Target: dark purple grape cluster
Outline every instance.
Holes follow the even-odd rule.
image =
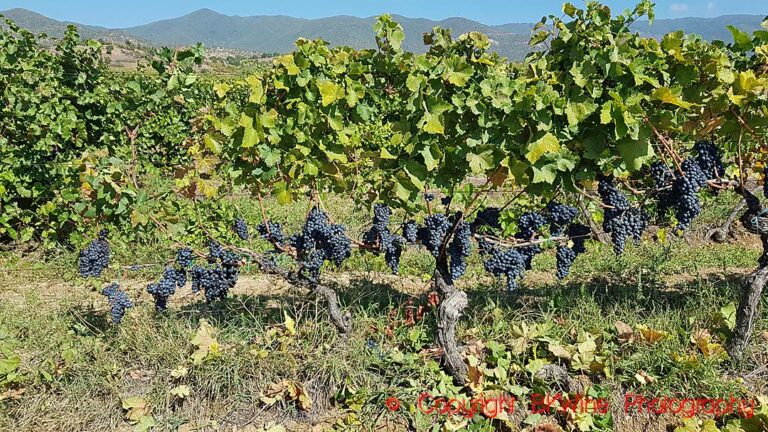
[[[176,262],[178,266],[184,269],[188,269],[192,266],[194,261],[192,249],[188,248],[180,248],[177,252]]]
[[[99,277],[108,266],[110,258],[110,250],[107,238],[109,232],[105,229],[100,231],[97,238],[91,241],[87,247],[79,252],[78,266],[79,274],[83,277]]]
[[[119,283],[113,283],[103,289],[102,294],[107,297],[111,307],[111,311],[110,312],[113,324],[118,325],[121,323],[127,309],[132,308],[133,304],[125,291],[121,289]]]
[[[308,216],[301,234],[292,236],[288,242],[298,250],[302,268],[300,274],[312,281],[318,280],[323,262],[328,261],[338,266],[351,256],[351,241],[347,235],[344,225],[330,223],[327,215],[317,207],[313,207]]]
[[[249,239],[249,228],[247,222],[242,218],[238,218],[235,222],[234,228],[235,232],[240,239],[245,241]]]
[[[679,230],[686,230],[690,224],[701,211],[701,206],[698,195],[699,190],[707,183],[707,177],[701,169],[698,163],[693,159],[689,158],[684,161],[681,167],[686,176],[677,175],[673,183],[671,195]]]
[[[661,161],[655,161],[649,166],[648,172],[653,182],[654,188],[658,188],[657,189],[666,187],[674,178],[674,174],[670,168]]]
[[[266,225],[263,222],[257,226],[257,231],[261,237],[271,242],[276,243],[282,245],[285,241],[285,237],[282,231],[282,227],[279,223],[275,223],[268,221]]]
[[[529,240],[544,226],[546,225],[547,221],[545,217],[541,213],[535,212],[526,212],[519,217],[518,222],[518,233],[515,237],[519,239]]]
[[[722,159],[721,153],[713,141],[705,140],[695,142],[693,149],[696,154],[695,159],[701,170],[708,179],[716,179],[722,177],[725,173],[725,168]]]
[[[472,233],[469,224],[462,221],[457,225],[450,243],[448,250],[450,257],[450,270],[451,278],[455,280],[463,276],[467,268],[467,259],[471,253],[471,237]]]
[[[177,288],[181,288],[186,282],[186,271],[183,269],[177,269],[169,265],[165,270],[159,282],[147,285],[147,292],[153,296],[156,309],[159,311],[165,311],[167,308],[167,303],[170,296],[174,294]]]
[[[512,248],[507,249],[495,247],[486,248],[488,257],[484,262],[484,267],[486,271],[496,276],[506,276],[507,280],[507,286],[508,290],[513,291],[517,286],[517,279],[523,276],[525,269],[525,258],[516,249]]]
[[[418,224],[413,220],[409,220],[404,222],[401,228],[404,237],[407,242],[412,244],[416,242],[417,240]]]
[[[576,216],[577,212],[577,208],[567,205],[561,204],[555,201],[549,202],[545,208],[545,215],[550,224],[550,234],[557,236],[562,235],[563,233]]]
[[[612,207],[604,209],[604,214],[603,227],[604,231],[611,234],[614,251],[617,255],[622,254],[626,244],[626,240],[631,237],[639,241],[648,224],[648,216],[640,209],[631,207],[629,201],[624,194],[617,189],[612,178],[601,176],[599,179],[598,192],[603,202],[607,205]]]
[[[558,245],[556,252],[556,274],[557,278],[562,280],[569,274],[570,268],[572,264],[575,260],[577,256],[576,252],[571,248],[567,246],[563,245]]]
[[[501,229],[500,217],[501,213],[501,209],[494,207],[487,207],[478,212],[474,220],[471,224],[472,232],[477,232],[482,227],[487,227],[493,230]]]
[[[590,238],[592,233],[590,227],[579,223],[576,223],[569,226],[567,231],[567,235],[571,240],[573,244],[572,248],[577,254],[586,253],[585,241]]]
[[[379,251],[383,251],[385,255],[385,261],[394,274],[398,274],[401,255],[406,243],[406,239],[391,232],[388,226],[391,218],[392,212],[390,208],[383,204],[375,204],[373,211],[374,214],[372,227],[363,235],[363,241],[366,245],[377,246]],[[416,229],[415,222],[413,228]]]
[[[209,250],[208,261],[212,264],[219,260],[223,254],[224,250],[222,246],[217,242],[213,240],[209,242]]]
[[[436,213],[425,218],[423,226],[419,227],[417,234],[417,238],[427,249],[434,257],[438,257],[440,254],[443,242],[451,227],[451,225],[445,214]]]
[[[430,192],[428,192],[424,194],[424,197],[425,201],[430,202],[434,201],[435,197],[435,194]]]
[[[195,265],[190,271],[190,276],[193,293],[197,293],[203,290],[208,303],[218,300],[226,298],[230,289],[236,285],[239,275],[239,268],[241,264],[241,257],[235,253],[223,250],[214,258],[209,256],[208,260],[210,265],[206,266]]]
[[[452,196],[443,196],[445,197],[441,198],[441,204],[446,207],[450,206],[450,205],[452,202]]]

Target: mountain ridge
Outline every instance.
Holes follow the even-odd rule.
[[[333,45],[347,45],[357,48],[375,48],[375,39],[371,28],[377,18],[342,15],[313,19],[292,17],[285,15],[258,15],[248,16],[226,15],[209,8],[203,8],[181,16],[125,28],[109,28],[56,20],[25,8],[14,8],[0,13],[13,20],[19,25],[34,32],[44,32],[52,36],[60,36],[68,24],[78,25],[82,36],[87,38],[136,40],[152,45],[178,46],[202,42],[207,46],[263,52],[287,52],[293,49],[295,40],[301,37],[312,39],[323,38]],[[392,15],[402,25],[406,34],[404,49],[423,53],[422,34],[437,26],[452,28],[454,36],[474,30],[484,33],[492,40],[492,49],[511,60],[519,60],[529,51],[528,42],[533,23],[512,23],[489,25],[461,17],[451,17],[440,20]],[[719,39],[729,41],[731,37],[726,25],[733,25],[749,32],[758,29],[764,17],[758,15],[733,14],[710,18],[691,17],[656,20],[651,27],[644,21],[635,23],[632,28],[645,36],[659,37],[671,31],[680,30],[699,34],[707,40]]]

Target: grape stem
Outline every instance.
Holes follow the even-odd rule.
[[[650,121],[646,116],[643,121],[653,130],[654,134],[664,147],[669,154],[673,161],[679,173],[684,177],[686,176],[681,167],[681,161],[679,156],[674,151],[671,145],[668,141],[656,128]]]

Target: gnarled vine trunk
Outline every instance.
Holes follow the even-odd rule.
[[[333,289],[325,285],[318,284],[314,288],[314,292],[325,299],[328,305],[328,309],[331,320],[341,335],[349,334],[352,326],[351,319],[352,317],[350,312],[342,312],[339,303],[337,294]]]
[[[341,335],[346,335],[351,331],[352,323],[352,317],[350,312],[342,312],[336,291],[326,285],[311,281],[306,278],[301,276],[298,272],[293,272],[286,269],[281,269],[262,256],[257,254],[250,254],[256,263],[257,261],[263,273],[278,275],[294,286],[304,287],[312,290],[314,294],[322,298],[327,302],[329,314],[332,322]]]
[[[440,302],[437,317],[438,343],[443,351],[442,358],[445,368],[458,384],[466,384],[468,370],[462,356],[462,348],[458,343],[456,337],[456,326],[463,313],[464,309],[468,306],[468,299],[466,293],[458,289],[454,286],[448,270],[447,260],[443,257],[437,264],[434,275],[435,287],[440,297]]]
[[[755,322],[759,317],[762,291],[768,279],[768,222],[762,214],[762,207],[756,197],[744,188],[739,188],[738,192],[744,197],[748,210],[740,219],[743,226],[749,231],[761,236],[763,254],[759,260],[759,267],[750,275],[745,284],[740,303],[737,310],[736,323],[731,337],[726,344],[726,349],[732,359],[741,359],[752,335]]]
[[[752,273],[745,284],[742,298],[737,311],[736,324],[733,333],[726,346],[729,355],[734,359],[741,359],[752,335],[755,321],[759,318],[759,312],[762,293],[765,285],[768,280],[768,267],[761,267]]]

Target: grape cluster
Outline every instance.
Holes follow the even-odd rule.
[[[282,227],[279,223],[275,223],[268,221],[266,225],[263,222],[257,226],[257,231],[262,238],[266,239],[271,242],[279,244],[284,244],[285,240],[285,237],[282,231]]]
[[[351,240],[347,237],[345,227],[340,224],[331,224],[326,214],[315,206],[308,216],[301,234],[292,236],[288,242],[298,250],[302,268],[302,275],[313,281],[318,280],[323,262],[328,261],[340,266],[342,262],[351,256]]]
[[[178,266],[184,269],[189,269],[193,264],[194,259],[192,250],[189,248],[180,248],[177,253],[176,262]]]
[[[518,234],[514,237],[521,239],[528,240],[532,238],[547,222],[546,218],[541,213],[535,212],[526,212],[519,217],[518,222]]]
[[[473,232],[477,232],[479,228],[486,226],[493,230],[499,229],[501,227],[500,223],[500,219],[501,209],[494,207],[487,207],[482,210],[478,212],[474,220],[471,224],[471,228]]]
[[[391,209],[387,206],[383,204],[375,204],[374,208],[373,225],[363,236],[363,240],[366,245],[377,246],[385,253],[385,261],[394,274],[398,274],[400,259],[404,247],[406,243],[406,239],[391,232],[388,227],[392,213]],[[414,221],[412,229],[417,229]]]
[[[407,242],[412,244],[416,242],[417,240],[418,224],[413,220],[409,220],[404,222],[401,228],[404,237]]]
[[[681,167],[686,176],[677,175],[673,183],[671,198],[672,196],[675,212],[675,216],[678,222],[678,228],[684,231],[701,211],[701,205],[697,194],[701,187],[705,185],[707,181],[706,176],[696,161],[689,158],[684,161]]]
[[[531,240],[538,231],[547,223],[546,219],[541,213],[535,212],[526,212],[519,217],[518,222],[518,232],[514,237],[520,240]],[[532,267],[532,261],[535,256],[543,251],[540,245],[530,245],[517,248],[518,254],[523,258],[524,268],[530,270]]]
[[[725,169],[720,152],[714,142],[706,140],[695,142],[693,149],[696,154],[696,158],[695,159],[701,170],[708,179],[715,179],[724,175]]]
[[[153,296],[156,309],[159,311],[163,311],[167,309],[168,298],[175,293],[176,289],[182,287],[186,282],[186,271],[182,269],[177,269],[169,265],[165,270],[159,282],[147,285],[147,292]]]
[[[556,252],[556,275],[558,279],[564,279],[568,275],[571,265],[575,261],[577,254],[573,249],[567,246],[563,245],[558,245]]]
[[[428,192],[424,194],[424,197],[425,201],[430,202],[434,201],[435,197],[435,194],[430,192]]]
[[[438,257],[440,254],[440,250],[443,243],[444,239],[451,227],[450,223],[445,214],[436,213],[425,218],[424,225],[417,230],[417,239],[431,252],[434,257]]]
[[[224,252],[223,247],[219,243],[215,241],[211,241],[209,244],[209,249],[208,262],[212,264],[221,258]]]
[[[658,189],[663,188],[668,185],[669,182],[673,180],[674,175],[670,168],[661,161],[655,161],[650,165],[649,169],[649,173],[653,181],[654,187]]]
[[[463,221],[458,224],[456,228],[448,250],[450,255],[450,271],[451,277],[454,281],[465,274],[467,267],[467,259],[471,253],[471,230],[469,224]]]
[[[245,241],[249,239],[249,229],[246,221],[242,218],[238,218],[235,222],[234,228],[235,232],[240,239]]]
[[[127,309],[132,308],[133,304],[125,291],[123,291],[117,283],[113,283],[103,289],[102,294],[107,297],[111,307],[111,311],[110,312],[113,324],[118,325],[120,324],[125,314]]]
[[[491,247],[486,249],[489,256],[484,262],[484,267],[486,271],[494,275],[499,276],[503,275],[507,277],[507,288],[511,291],[517,288],[517,279],[523,276],[525,269],[525,258],[515,249],[511,248],[507,249],[495,247]]]
[[[598,192],[603,202],[612,208],[605,208],[604,215],[603,228],[608,234],[610,232],[615,254],[619,255],[622,254],[626,244],[626,240],[631,237],[639,241],[648,224],[648,217],[641,209],[635,208],[631,208],[629,201],[624,194],[617,189],[612,178],[601,176],[599,179]]]
[[[561,235],[577,215],[577,209],[574,207],[562,204],[555,201],[549,202],[545,208],[545,214],[550,224],[550,230],[551,234],[556,236]]]
[[[110,248],[107,240],[108,232],[105,228],[99,232],[97,238],[91,241],[85,249],[80,251],[78,263],[79,273],[82,277],[99,277],[109,264],[110,254]]]
[[[450,196],[446,196],[442,198],[441,197],[441,201],[442,205],[447,207],[450,206],[450,205],[452,201],[452,197]]]
[[[567,231],[567,235],[571,240],[573,244],[572,248],[576,254],[586,253],[585,241],[591,236],[591,227],[581,224],[577,223],[569,226]]]
[[[204,266],[196,265],[190,269],[190,276],[193,293],[197,293],[203,290],[208,303],[221,299],[226,298],[229,290],[235,286],[238,279],[241,260],[240,256],[232,252],[221,250],[214,248],[213,250],[218,253],[215,257],[209,256],[208,258],[209,266]]]

